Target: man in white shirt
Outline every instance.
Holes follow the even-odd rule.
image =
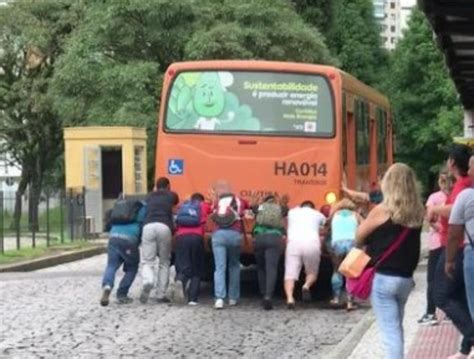
[[[314,203],[310,201],[304,201],[301,206],[290,210],[288,214],[288,241],[285,258],[285,291],[287,299],[287,305],[289,309],[294,309],[295,303],[293,294],[295,282],[299,279],[302,266],[304,265],[306,275],[305,282],[302,288],[302,296],[304,301],[308,301],[311,299],[310,288],[316,281],[319,269],[321,250],[319,231],[326,221],[326,217],[321,213],[315,209]]]

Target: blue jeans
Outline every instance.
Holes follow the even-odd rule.
[[[331,243],[331,248],[333,257],[335,257],[333,260],[334,271],[331,280],[332,289],[334,297],[340,298],[343,290],[344,283],[344,279],[342,275],[338,271],[338,267],[343,259],[354,246],[354,240],[339,240]]]
[[[331,248],[334,255],[341,257],[345,256],[354,246],[354,241],[352,240],[338,240],[340,241],[336,241],[331,244]]]
[[[229,299],[234,300],[238,300],[240,297],[240,250],[242,234],[237,231],[229,229],[219,229],[212,234],[212,246],[215,264],[214,281],[214,287],[215,297],[218,299],[223,299],[227,297],[226,286],[226,276],[227,262],[229,267],[229,287],[228,289]]]
[[[444,247],[438,260],[434,281],[434,297],[435,305],[446,313],[454,325],[463,336],[460,351],[463,354],[468,355],[470,351],[471,347],[474,343],[474,327],[468,307],[464,274],[463,255],[463,250],[459,248],[455,258],[455,270],[452,277],[447,277],[444,270],[446,258],[446,251]]]
[[[464,265],[463,263],[465,285],[466,291],[466,295],[469,309],[471,317],[474,322],[474,251],[471,245],[467,244],[464,248]]]
[[[117,292],[117,297],[123,297],[127,296],[129,290],[137,274],[140,260],[138,246],[134,242],[119,238],[110,238],[107,251],[108,255],[106,269],[103,277],[102,286],[109,286],[113,289],[116,272],[123,263],[123,270],[125,274],[120,283]]]
[[[404,345],[403,326],[404,308],[410,293],[414,286],[414,282],[412,278],[406,278],[394,276],[390,276],[377,273],[374,279],[371,297],[372,306],[374,311],[380,332],[384,343],[386,359],[404,359]]]

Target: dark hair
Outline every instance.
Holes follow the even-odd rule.
[[[268,196],[264,197],[263,202],[273,201],[277,199],[276,198],[275,195],[266,195]]]
[[[315,205],[312,201],[308,200],[306,200],[301,203],[300,207],[309,207],[313,209],[315,209]]]
[[[191,201],[199,201],[203,202],[205,199],[205,197],[200,193],[193,193],[191,197]]]
[[[466,176],[469,168],[469,161],[472,154],[472,151],[470,147],[464,144],[454,144],[451,148],[449,152],[448,158],[452,160],[455,166],[459,171],[461,175]]]
[[[170,182],[168,178],[164,177],[161,177],[157,179],[156,184],[156,189],[159,190],[164,190],[169,188],[170,186]]]

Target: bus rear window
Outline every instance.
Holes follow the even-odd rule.
[[[167,103],[165,129],[171,132],[204,132],[231,133],[329,137],[334,134],[334,126],[333,103],[329,84],[325,77],[317,75],[293,73],[244,71],[191,71],[179,73],[173,82]]]

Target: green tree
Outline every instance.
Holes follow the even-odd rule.
[[[185,47],[185,57],[191,59],[259,59],[289,61],[295,61],[326,64],[334,62],[319,31],[305,23],[295,10],[290,2],[282,0],[249,0],[243,1],[221,0],[209,0],[201,2],[202,10],[199,23],[199,30],[195,32]]]
[[[172,62],[187,60],[212,59],[260,59],[328,63],[334,61],[318,31],[304,22],[298,15],[291,4],[284,0],[247,0],[238,2],[227,0],[182,0],[124,1],[110,3],[90,2],[85,19],[68,41],[65,54],[57,61],[52,90],[56,110],[66,125],[94,124],[99,125],[133,125],[147,127],[149,135],[149,158],[153,159],[156,124],[156,116],[163,73]]]
[[[432,30],[423,14],[418,10],[414,10],[409,23],[409,27],[393,53],[386,87],[391,98],[395,120],[396,137],[397,141],[396,156],[397,160],[410,164],[416,171],[423,183],[428,186],[433,177],[433,173],[437,171],[445,159],[447,146],[451,143],[453,136],[462,134],[462,112],[454,86],[446,70],[442,56],[433,40]]]
[[[336,24],[337,10],[340,9],[341,0],[290,0],[294,5],[296,10],[305,21],[320,30],[323,35],[327,36],[334,28]]]
[[[59,0],[54,2],[28,2],[16,1],[7,6],[0,6],[0,151],[8,151],[22,168],[22,175],[20,180],[15,209],[15,222],[18,223],[21,210],[21,197],[28,187],[30,192],[29,211],[30,226],[37,226],[37,211],[41,190],[45,179],[54,169],[62,148],[62,122],[54,112],[52,106],[53,101],[48,92],[56,59],[61,52],[63,41],[72,30],[80,17],[82,5],[71,0]]]
[[[328,45],[334,55],[339,59],[342,69],[350,73],[369,85],[376,86],[380,85],[385,72],[388,59],[388,54],[382,47],[379,27],[374,17],[374,12],[372,0],[342,0],[336,2],[336,14],[335,23],[328,35]]]

